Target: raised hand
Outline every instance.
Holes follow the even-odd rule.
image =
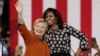
[[[22,3],[21,5],[21,0],[18,0],[15,5],[16,10],[18,13],[18,24],[23,24],[24,22],[22,14],[23,8]]]
[[[18,0],[15,5],[15,7],[18,13],[22,13],[23,9],[23,7],[20,0]]]

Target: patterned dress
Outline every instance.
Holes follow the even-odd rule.
[[[86,36],[82,33],[76,29],[71,26],[70,26],[66,24],[65,25],[64,23],[63,28],[62,30],[58,28],[59,29],[50,29],[45,35],[45,39],[46,39],[48,43],[48,47],[49,46],[51,50],[50,49],[51,54],[56,53],[62,52],[66,53],[70,53],[71,51],[71,42],[70,37],[71,35],[75,37],[80,40],[80,48],[83,50],[85,50],[89,48],[88,44],[88,40]]]

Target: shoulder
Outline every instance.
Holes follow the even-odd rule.
[[[64,28],[68,28],[72,27],[72,26],[65,23],[63,25]]]

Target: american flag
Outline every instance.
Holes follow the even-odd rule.
[[[89,40],[89,45],[91,42],[91,37],[96,37],[97,41],[100,47],[99,41],[100,40],[99,36],[100,38],[100,24],[99,26],[100,22],[100,0],[21,0],[24,9],[23,10],[23,15],[25,23],[28,29],[30,30],[32,29],[32,25],[36,19],[42,17],[43,12],[48,8],[50,7],[55,8],[59,11],[60,11],[61,14],[63,18],[64,22],[72,26],[86,34],[86,36],[87,36]],[[17,0],[10,0],[10,48],[12,53],[13,51],[15,48],[15,47],[17,44],[25,46],[24,45],[23,40],[20,35],[19,33],[18,35],[17,26],[17,13],[15,9],[14,5]],[[72,36],[71,35],[72,50],[73,48],[75,52],[76,51],[79,45],[79,40]],[[73,51],[71,54],[73,55]],[[21,38],[18,38],[19,37]]]

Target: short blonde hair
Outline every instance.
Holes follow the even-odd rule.
[[[41,22],[45,24],[46,28],[47,29],[48,29],[48,25],[46,21],[42,18],[39,18],[35,20],[34,25],[35,27],[36,24]]]

